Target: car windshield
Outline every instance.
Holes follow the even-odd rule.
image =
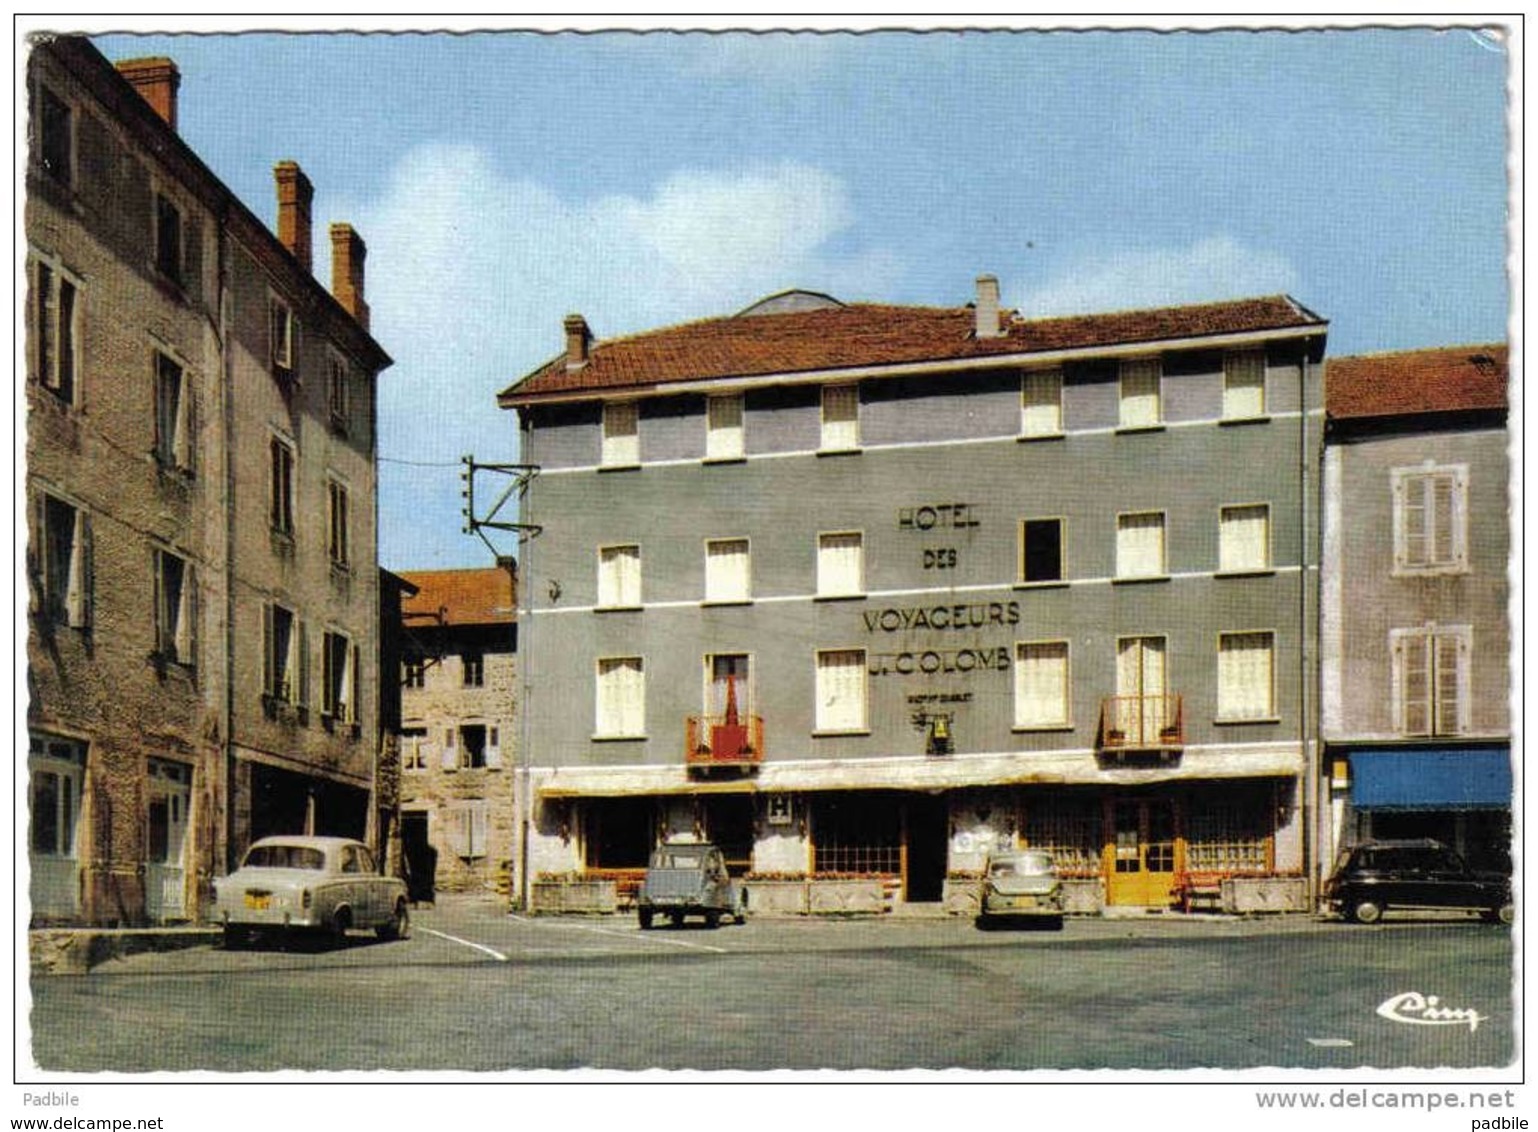
[[[989,866],[989,875],[994,877],[1015,876],[1037,876],[1049,874],[1054,870],[1050,856],[1044,853],[1029,853],[993,860]]]
[[[324,869],[324,854],[320,849],[309,846],[278,844],[253,846],[246,856],[243,866],[254,868],[282,868],[320,871]]]

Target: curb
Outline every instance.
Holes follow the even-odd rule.
[[[192,926],[177,928],[116,929],[73,928],[35,929],[29,931],[30,968],[32,976],[83,975],[101,963],[132,954],[149,951],[171,951],[212,944],[223,936],[219,928]]]

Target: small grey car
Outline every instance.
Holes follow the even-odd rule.
[[[708,928],[718,928],[722,917],[731,916],[739,925],[746,921],[746,895],[742,887],[730,879],[722,850],[709,843],[667,842],[654,850],[638,895],[637,907],[639,924],[642,929],[652,928],[656,916],[666,915],[674,925],[682,925],[688,915],[703,917]]]
[[[1050,853],[1042,849],[995,851],[988,857],[979,887],[977,928],[984,929],[1007,920],[1031,920],[1061,930],[1064,920],[1063,895],[1061,881]]]

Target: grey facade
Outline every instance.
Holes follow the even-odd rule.
[[[1098,903],[1167,904],[1194,873],[1303,879],[1312,746],[1319,415],[1323,323],[1310,316],[1295,326],[1100,345],[989,361],[939,358],[921,370],[873,364],[858,370],[858,443],[837,453],[823,449],[822,389],[852,372],[784,373],[595,392],[574,387],[541,399],[524,382],[501,399],[521,412],[525,461],[541,469],[525,499],[524,521],[542,529],[524,548],[525,744],[533,782],[532,870],[559,873],[637,867],[656,838],[683,834],[716,838],[749,877],[879,874],[912,903],[941,900],[946,879],[970,874],[990,846],[1051,843]],[[703,731],[722,720],[725,672],[742,722],[762,729],[742,766],[698,766]],[[1121,358],[1156,359],[1162,372],[1156,424],[1121,427]],[[638,399],[636,461],[603,467],[603,402]],[[1225,418],[1225,356],[1264,357],[1263,406]],[[740,456],[709,458],[706,393],[741,392]],[[1024,413],[1026,373],[1046,367],[1061,373],[1059,427],[1043,430]],[[1264,532],[1262,558],[1224,569],[1224,508],[1241,508]],[[819,579],[819,548],[829,536],[847,550],[840,569],[861,575],[835,595]],[[638,560],[639,592],[602,593],[606,555]],[[735,592],[708,595],[707,559],[724,549]],[[633,703],[616,731],[607,681],[618,666]],[[1117,556],[1148,555],[1151,537],[1161,561],[1135,580]],[[1239,643],[1250,649],[1248,670],[1219,653]],[[1131,735],[1118,694],[1136,697]],[[1160,682],[1128,693],[1129,678]],[[1234,708],[1236,678],[1250,701]]]

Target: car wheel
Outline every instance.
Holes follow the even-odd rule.
[[[706,913],[705,920],[708,929],[716,929],[720,927],[721,913],[717,910],[711,910]]]
[[[235,925],[226,924],[223,930],[223,948],[230,951],[243,949],[248,941],[248,935],[246,929]]]
[[[1509,901],[1484,911],[1482,918],[1488,922],[1509,925],[1514,922],[1514,905]]]
[[[648,930],[652,928],[653,924],[653,911],[648,908],[642,908],[638,910],[639,926],[641,930]]]
[[[376,933],[381,940],[399,940],[409,938],[410,934],[410,916],[407,902],[403,897],[397,900],[392,918],[376,927]]]
[[[1360,924],[1372,924],[1378,922],[1381,918],[1383,910],[1378,904],[1370,900],[1362,900],[1353,904],[1350,911],[1350,918]]]
[[[1057,931],[1062,931],[1064,927],[1065,919],[1063,915],[1059,914],[1049,920],[1049,925],[1052,930]]]
[[[992,929],[994,925],[991,919],[983,915],[978,915],[975,919],[975,926],[978,931],[987,931]]]
[[[669,913],[669,921],[675,927],[681,928],[684,924],[685,920],[685,914],[680,912]]]
[[[345,908],[339,908],[334,912],[330,925],[330,934],[334,943],[341,946],[345,941],[347,932],[351,926],[351,915],[349,910]]]

